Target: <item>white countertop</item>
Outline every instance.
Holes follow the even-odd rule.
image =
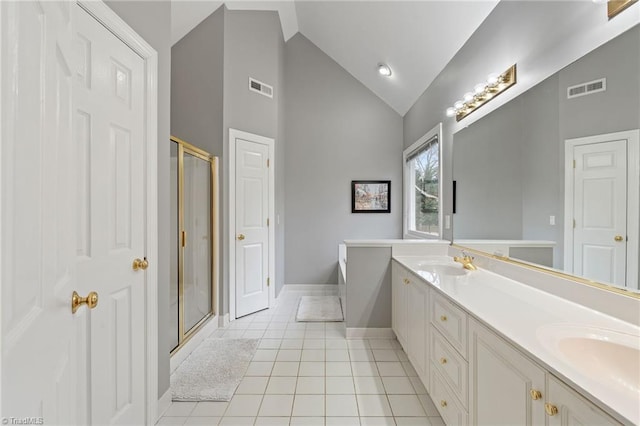
[[[552,324],[561,324],[585,326],[611,330],[640,338],[640,328],[636,326],[491,272],[480,269],[459,277],[451,277],[436,284],[431,283],[423,277],[424,281],[443,293],[479,320],[527,352],[548,370],[578,390],[595,403],[622,416],[626,420],[636,424],[640,424],[640,397],[637,390],[625,390],[613,389],[598,379],[584,374],[576,369],[567,361],[549,351],[538,337],[538,330]],[[460,264],[454,263],[450,256],[393,256],[394,259],[420,276],[416,269],[419,261],[438,260],[461,268]]]
[[[467,245],[468,246],[474,245],[478,246],[485,245],[506,245],[512,247],[554,247],[556,244],[556,242],[548,240],[500,240],[478,239],[454,239],[454,244],[463,246]]]

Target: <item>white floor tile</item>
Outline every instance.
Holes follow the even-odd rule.
[[[358,408],[361,416],[381,416],[385,417],[392,416],[392,412],[389,404],[386,395],[357,395]]]
[[[385,390],[382,381],[380,377],[354,377],[354,381],[355,389],[357,394],[385,394]]]
[[[393,417],[362,417],[360,418],[362,426],[395,426],[396,424]]]
[[[290,417],[257,417],[256,419],[255,426],[289,426]]]
[[[327,349],[326,352],[326,360],[329,361],[349,362],[350,361],[349,352],[345,349],[335,350],[331,349],[331,350]]]
[[[266,338],[274,338],[276,339],[283,338],[285,334],[285,330],[266,330],[263,337]]]
[[[419,394],[418,397],[428,417],[439,417],[440,415],[438,410],[433,402],[431,398],[428,394]]]
[[[322,339],[305,339],[303,343],[303,349],[325,349],[325,341]]]
[[[262,338],[260,342],[258,348],[261,349],[279,349],[281,345],[282,339],[270,339]]]
[[[247,330],[243,333],[242,338],[251,339],[258,339],[262,338],[265,332],[264,330]]]
[[[325,422],[325,426],[360,426],[360,421],[359,417],[326,417]]]
[[[176,416],[180,417],[183,416],[188,417],[196,406],[197,402],[182,402],[174,401],[166,411],[163,416],[166,417],[172,417]]]
[[[286,330],[283,335],[285,338],[294,339],[303,339],[305,336],[305,330],[287,329]]]
[[[157,425],[184,425],[185,423],[188,419],[188,417],[184,416],[163,416],[158,420]]]
[[[210,426],[217,425],[222,417],[201,416],[199,417],[190,416],[184,424],[186,426]]]
[[[269,376],[271,373],[275,362],[265,362],[259,361],[261,362],[250,362],[249,366],[244,376]]]
[[[262,402],[258,415],[261,416],[291,416],[294,395],[265,395]]]
[[[254,355],[254,356],[251,361],[275,361],[278,354],[278,350],[270,349],[258,349]]]
[[[343,340],[337,339],[330,339],[325,342],[326,349],[330,350],[337,349],[348,349],[347,342],[346,340],[342,339]]]
[[[324,416],[324,395],[296,395],[294,400],[293,411],[293,416],[297,417],[302,416],[306,417],[315,416]]]
[[[322,349],[303,349],[302,351],[302,355],[301,360],[306,362],[315,361],[324,362],[325,360],[325,351]]]
[[[268,385],[266,389],[266,394],[294,394],[296,387],[297,377],[281,377],[271,376]]]
[[[387,394],[416,394],[415,390],[408,377],[381,377]]]
[[[397,349],[395,350],[396,356],[397,356],[399,361],[404,362],[410,361],[409,360],[407,355],[403,350],[399,349]]]
[[[350,394],[354,394],[355,390],[353,381],[353,377],[325,377],[326,389],[326,394],[339,394],[343,395]]]
[[[408,376],[404,369],[402,363],[398,362],[376,362],[377,366],[380,376]]]
[[[326,376],[352,376],[351,366],[350,362],[326,362]]]
[[[388,339],[370,339],[368,340],[369,344],[369,347],[373,349],[393,349],[393,345],[392,340]]]
[[[194,417],[222,417],[227,409],[229,402],[222,402],[204,401],[202,402],[198,402],[196,406],[189,416]]]
[[[358,416],[358,408],[355,395],[326,395],[325,406],[325,416],[340,416],[345,417],[354,416]]]
[[[414,388],[416,394],[427,394],[427,391],[422,381],[419,377],[409,377],[410,380]]]
[[[325,323],[323,322],[308,322],[307,325],[306,329],[309,330],[318,331],[327,329],[326,328]]]
[[[397,426],[430,426],[431,424],[428,417],[396,417],[395,419]]]
[[[277,361],[274,365],[273,370],[271,376],[297,376],[300,363],[298,362],[281,362]]]
[[[325,417],[292,417],[290,424],[292,426],[324,426],[325,422]]]
[[[349,353],[350,359],[352,362],[363,361],[374,361],[373,353],[372,350],[368,349],[349,349]]]
[[[391,349],[373,349],[373,353],[375,361],[399,361],[397,354],[396,356],[396,351]]]
[[[367,340],[348,340],[347,343],[349,349],[371,349]]]
[[[410,363],[411,362],[402,362],[402,366],[405,371],[406,375],[410,377],[417,377],[418,375],[416,371]]]
[[[299,376],[325,376],[325,362],[301,362],[300,367]]]
[[[375,362],[366,361],[362,362],[358,361],[359,362],[352,362],[351,365],[354,376],[377,376],[379,375],[377,367]]]
[[[255,417],[223,417],[218,425],[223,426],[249,426],[253,425],[255,421]]]
[[[250,416],[255,417],[258,413],[259,408],[263,397],[262,395],[234,395],[229,403],[229,405],[225,413],[225,417],[239,417]]]
[[[264,394],[269,378],[265,376],[266,377],[259,377],[247,376],[249,377],[244,377],[235,392],[235,394]]]
[[[395,417],[402,416],[412,417],[427,416],[421,404],[416,395],[388,395],[388,399],[392,409],[393,414]]]
[[[280,349],[302,349],[303,341],[303,339],[285,338],[284,338],[280,347]]]
[[[277,355],[277,361],[300,361],[301,355],[301,350],[299,349],[295,350],[285,349],[280,349]]]
[[[325,394],[325,377],[298,377],[296,389],[296,394]]]

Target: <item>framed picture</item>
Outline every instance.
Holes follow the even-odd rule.
[[[352,198],[352,213],[390,213],[391,193],[391,181],[375,180],[355,180],[351,182]]]

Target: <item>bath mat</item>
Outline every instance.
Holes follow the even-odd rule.
[[[258,346],[260,339],[220,339],[208,338],[203,341],[178,367],[170,378],[170,383],[173,401],[230,401],[237,387],[241,381]]]
[[[340,298],[337,296],[303,296],[300,301],[295,321],[302,322],[344,321]]]

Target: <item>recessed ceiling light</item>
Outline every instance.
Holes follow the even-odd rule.
[[[392,73],[391,68],[387,65],[382,63],[378,65],[378,72],[382,75],[388,77],[392,75]]]

